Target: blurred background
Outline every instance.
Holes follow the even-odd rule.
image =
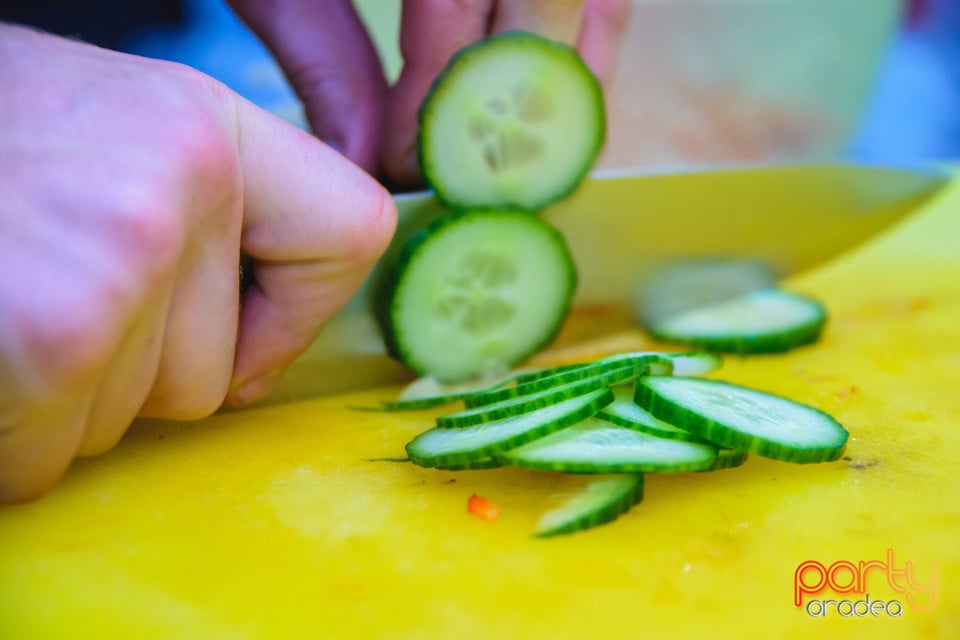
[[[960,159],[960,0],[635,0],[626,46],[608,94],[610,128],[601,167],[663,170],[739,162],[836,159],[903,164]],[[304,122],[299,103],[267,51],[221,0],[142,1],[138,2],[10,0],[0,3],[0,19],[31,24],[116,49],[186,63],[217,78],[256,103],[302,126]],[[377,43],[389,78],[395,78],[401,66],[397,39],[401,0],[359,0],[355,3]]]

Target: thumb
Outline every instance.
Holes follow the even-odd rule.
[[[283,2],[265,2],[261,0],[230,0],[236,12],[264,42],[274,55],[305,106],[307,116],[315,134],[370,174],[378,172],[377,152],[381,120],[387,85],[377,52],[350,0],[287,0]]]

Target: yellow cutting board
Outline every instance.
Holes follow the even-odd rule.
[[[30,504],[0,508],[0,638],[514,638],[767,637],[960,638],[960,336],[960,184],[890,233],[786,286],[816,295],[828,305],[832,319],[821,342],[785,355],[729,359],[713,376],[768,390],[817,406],[837,417],[852,433],[845,459],[833,463],[800,467],[753,457],[740,469],[714,473],[648,476],[645,501],[612,525],[545,541],[529,537],[538,515],[578,478],[514,470],[443,472],[369,459],[402,456],[406,440],[430,426],[433,412],[386,415],[350,409],[394,397],[397,389],[382,389],[222,415],[192,424],[141,422],[110,454],[77,462],[51,494]],[[804,561],[835,569],[829,586],[843,589],[860,561],[875,561],[863,584],[872,600],[890,604],[879,616],[843,617],[863,595],[830,588],[803,601],[834,601],[823,618],[794,605],[794,573]],[[559,360],[617,349],[658,347],[639,331],[626,326],[589,345],[550,352],[543,358]],[[938,596],[932,611],[917,611],[888,583],[889,553],[896,571],[911,566],[919,604]],[[472,493],[497,503],[500,517],[487,521],[466,512]],[[815,564],[802,577],[815,587]],[[906,581],[895,572],[893,587]]]

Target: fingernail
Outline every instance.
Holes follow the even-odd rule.
[[[266,373],[242,383],[235,387],[231,394],[231,403],[237,406],[248,406],[260,400],[267,395],[276,383],[282,372],[278,370],[274,370]]]

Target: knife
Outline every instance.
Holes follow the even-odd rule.
[[[675,283],[705,278],[703,287],[718,297],[765,285],[819,264],[867,240],[915,211],[949,181],[946,173],[938,170],[839,164],[741,166],[677,173],[597,172],[583,182],[574,194],[540,214],[567,237],[580,276],[573,308],[602,309],[638,305],[637,314],[651,314],[657,306],[674,311],[677,301],[668,297],[666,304],[646,293],[676,288]],[[449,212],[429,191],[394,196],[398,210],[398,228],[392,243],[354,298],[326,325],[314,345],[289,368],[265,402],[274,403],[354,389],[395,384],[412,379],[410,371],[387,356],[380,330],[370,311],[378,283],[405,241],[429,222]]]

